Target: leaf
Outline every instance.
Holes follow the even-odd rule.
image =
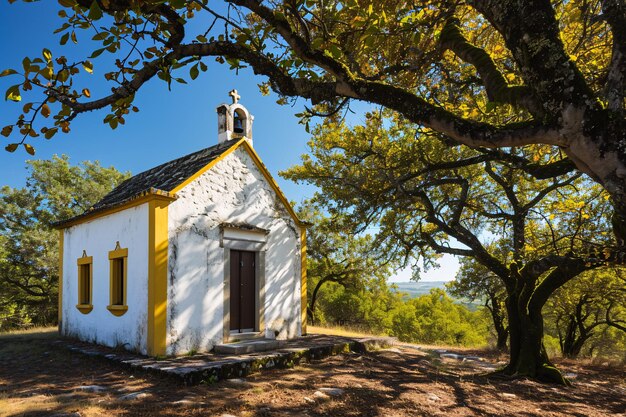
[[[7,75],[17,74],[17,71],[16,71],[12,69],[6,69],[1,72],[0,73],[0,77],[9,76]]]
[[[56,128],[52,128],[45,131],[44,136],[46,139],[50,139],[57,133],[58,129],[58,128],[54,127]]]
[[[103,14],[103,13],[99,6],[97,1],[95,0],[92,3],[88,13],[88,18],[92,20],[97,20],[101,18]]]
[[[92,40],[103,40],[107,38],[108,37],[108,33],[103,31],[103,32],[98,33],[92,37]]]
[[[71,34],[71,39],[74,44],[77,44],[78,43],[75,31],[72,31]]]
[[[82,62],[82,65],[86,72],[90,73],[91,75],[93,72],[93,65],[90,61],[86,60]]]
[[[29,72],[30,70],[31,61],[30,60],[28,57],[25,57],[22,62],[23,68],[25,72]]]
[[[34,157],[35,154],[35,150],[30,144],[24,143],[23,145],[27,153]]]
[[[91,95],[89,89],[85,88],[82,91],[83,95],[89,98],[90,96],[91,98]]]
[[[93,51],[93,52],[90,56],[90,58],[95,58],[102,54],[106,48],[101,48]]]
[[[199,70],[197,65],[195,65],[191,67],[190,72],[190,76],[192,80],[194,80],[198,77],[199,73]]]
[[[5,147],[5,150],[9,152],[14,152],[17,148],[19,144],[15,143],[11,143]]]
[[[21,96],[19,92],[19,85],[15,85],[7,89],[7,90],[5,94],[5,100],[11,100],[17,102],[21,101]]]
[[[76,0],[58,0],[59,4],[64,7],[74,7],[76,4]]]
[[[8,137],[11,133],[13,129],[13,125],[9,125],[4,127],[3,127],[0,133],[1,134],[6,137]]]
[[[60,41],[60,45],[65,45],[67,42],[69,38],[69,33],[66,32],[61,38]]]
[[[329,48],[328,51],[332,57],[336,59],[341,57],[342,53],[340,49],[337,45],[333,44],[330,44],[328,48]]]
[[[42,52],[42,54],[46,62],[51,62],[52,58],[52,54],[51,51],[46,48],[44,48]]]
[[[176,9],[180,9],[186,6],[186,1],[184,0],[172,0],[171,2],[170,0],[170,5]]]
[[[49,117],[51,112],[49,107],[47,104],[43,104],[41,110],[41,112],[42,116],[46,118]]]

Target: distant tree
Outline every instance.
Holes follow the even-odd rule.
[[[562,354],[567,357],[577,357],[581,352],[585,344],[592,338],[602,333],[606,327],[611,327],[626,333],[626,286],[621,277],[626,275],[622,269],[605,269],[585,273],[558,289],[548,302],[544,308],[545,314],[550,324],[548,328],[557,334]]]
[[[122,173],[113,168],[102,167],[99,163],[87,161],[75,166],[71,165],[67,156],[55,156],[50,160],[27,161],[29,173],[25,187],[15,188],[4,186],[0,191],[0,282],[0,330],[29,324],[46,325],[55,323],[57,318],[58,271],[58,232],[50,227],[51,222],[82,213],[94,204],[120,182],[129,177],[129,173]]]
[[[391,315],[392,319],[391,334],[406,342],[416,342],[420,343],[471,346],[481,346],[487,344],[488,328],[488,319],[479,311],[470,311],[466,306],[456,303],[442,289],[434,288],[427,294],[406,300],[395,308]]]
[[[548,147],[512,151],[507,154],[481,149],[451,148],[432,135],[421,131],[392,114],[384,116],[370,113],[364,125],[351,128],[339,123],[328,123],[318,128],[310,144],[310,154],[303,156],[302,164],[283,173],[289,179],[307,182],[321,188],[316,200],[329,206],[329,213],[346,215],[355,228],[379,227],[377,240],[387,253],[404,259],[420,256],[428,260],[442,253],[472,258],[500,280],[505,289],[510,345],[509,365],[500,373],[564,382],[560,374],[552,365],[543,346],[543,326],[542,307],[555,290],[584,271],[599,267],[618,259],[621,253],[612,247],[607,199],[602,190],[576,173],[549,176],[541,182],[518,168],[518,162],[531,158],[548,161],[559,157]],[[504,243],[510,250],[506,254],[497,248]],[[459,243],[448,244],[452,237]]]
[[[362,286],[357,287],[351,286],[345,286],[330,281],[320,289],[320,295],[317,307],[320,324],[329,325],[338,325],[376,334],[393,334],[393,321],[398,308],[403,305],[402,295],[389,286],[385,281],[375,280],[366,283]]]
[[[38,94],[23,107],[23,114],[2,129],[3,134],[18,137],[7,148],[14,151],[21,142],[32,153],[32,138],[40,134],[50,139],[57,131],[68,132],[77,115],[99,109],[109,109],[103,121],[115,129],[136,109],[134,99],[150,80],[159,79],[169,84],[196,79],[213,59],[238,71],[249,65],[255,73],[269,78],[260,88],[267,93],[271,87],[285,104],[290,97],[303,97],[328,108],[323,113],[334,113],[355,99],[394,110],[410,121],[445,135],[448,147],[464,144],[473,148],[503,149],[514,146],[545,144],[557,151],[554,159],[534,162],[532,152],[518,153],[518,167],[541,179],[546,171],[565,173],[577,169],[608,191],[614,205],[613,230],[621,247],[626,243],[626,120],[624,116],[626,81],[626,6],[622,0],[429,0],[418,2],[379,0],[295,0],[291,1],[227,0],[220,2],[201,0],[148,1],[131,0],[60,0],[58,42],[67,46],[91,40],[89,56],[73,60],[47,49],[22,61],[22,68],[8,69],[1,75],[13,76],[4,97],[18,102],[32,90]],[[94,73],[94,61],[109,86],[102,95],[90,93],[91,82],[81,78],[83,72]],[[317,108],[303,114],[303,123],[321,111]]]
[[[364,234],[354,234],[346,225],[346,220],[341,217],[330,217],[324,216],[320,209],[310,202],[305,202],[298,212],[300,218],[312,224],[307,233],[307,270],[308,288],[310,292],[308,309],[312,323],[316,325],[316,307],[321,288],[326,284],[331,282],[357,290],[370,287],[375,283],[384,283],[393,271],[393,264],[378,249],[370,235]]]
[[[455,280],[449,282],[446,286],[448,292],[455,297],[465,298],[471,301],[481,301],[489,312],[493,324],[493,328],[496,334],[496,348],[503,352],[508,350],[507,341],[509,335],[507,318],[506,313],[506,289],[498,276],[472,258],[461,258],[461,266]]]

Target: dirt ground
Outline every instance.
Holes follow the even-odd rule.
[[[477,376],[486,369],[473,362],[441,357],[433,352],[403,346],[362,355],[354,354],[342,355],[290,369],[265,371],[247,378],[185,388],[175,382],[144,374],[135,374],[102,360],[71,352],[52,343],[57,337],[55,333],[48,331],[29,334],[0,337],[0,416],[222,416],[533,416],[626,416],[626,370],[622,367],[582,364],[571,361],[559,363],[560,367],[574,377],[572,387],[545,385],[526,380],[510,381],[496,381]],[[449,349],[453,352],[489,357],[486,352],[471,352]]]

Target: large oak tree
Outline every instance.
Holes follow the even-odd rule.
[[[626,241],[626,129],[624,110],[626,63],[626,6],[623,0],[431,0],[419,2],[382,0],[291,0],[283,1],[227,0],[218,5],[207,0],[59,0],[64,23],[57,32],[62,44],[75,39],[77,30],[90,30],[97,45],[90,57],[75,63],[44,49],[42,58],[25,59],[23,68],[6,70],[2,75],[16,75],[17,83],[7,90],[6,98],[20,101],[22,92],[34,89],[44,94],[26,106],[21,118],[1,131],[6,135],[16,134],[19,140],[6,147],[14,151],[20,142],[32,153],[31,137],[41,134],[51,138],[58,130],[68,132],[73,119],[81,113],[109,107],[105,121],[115,128],[133,108],[132,101],[145,83],[157,77],[169,83],[182,80],[187,74],[194,80],[206,66],[206,56],[230,63],[232,69],[250,65],[255,73],[268,76],[268,87],[285,97],[305,97],[315,104],[346,105],[351,99],[362,100],[392,109],[412,122],[437,131],[453,143],[489,148],[545,144],[562,149],[564,157],[533,172],[540,178],[547,170],[581,170],[610,193],[615,210],[612,224],[620,246]],[[111,94],[92,98],[88,89],[71,83],[81,68],[91,73],[94,64],[88,59],[108,59],[115,67],[104,75],[111,84]],[[513,119],[500,115],[500,109],[514,108],[519,116]],[[48,126],[38,127],[40,117],[54,116]]]
[[[301,164],[281,174],[287,178],[312,184],[321,189],[315,198],[333,214],[347,216],[356,230],[378,227],[376,241],[382,251],[397,259],[435,259],[440,253],[470,258],[482,267],[482,273],[494,276],[504,288],[510,348],[509,364],[498,375],[527,376],[543,380],[566,382],[550,362],[543,344],[544,326],[542,308],[556,290],[582,273],[613,262],[621,254],[612,247],[608,214],[608,195],[597,185],[574,171],[539,181],[517,167],[519,161],[533,156],[546,163],[559,155],[548,147],[512,151],[507,153],[446,146],[435,136],[421,132],[398,117],[383,118],[378,114],[370,114],[365,125],[350,128],[344,124],[327,123],[318,127]]]

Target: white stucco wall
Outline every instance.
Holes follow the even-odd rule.
[[[116,347],[124,345],[125,349],[146,353],[148,258],[148,203],[125,210],[65,229],[64,234],[62,320],[62,331],[64,335],[78,338],[81,340]],[[127,299],[128,311],[122,316],[115,316],[106,308],[109,303],[109,265],[108,252],[114,250],[118,240],[121,248],[128,248],[127,269]],[[87,314],[83,314],[75,307],[78,302],[77,288],[78,282],[77,259],[82,256],[84,249],[93,259],[93,287],[92,298],[93,310]]]
[[[267,337],[274,337],[276,331],[281,339],[301,335],[300,302],[300,231],[245,149],[241,147],[220,162],[177,193],[178,199],[169,205],[169,235],[167,345],[167,354],[181,354],[191,350],[200,351],[210,350],[214,345],[223,342],[224,267],[224,248],[220,247],[220,223],[246,224],[268,230],[265,258],[265,328]]]

